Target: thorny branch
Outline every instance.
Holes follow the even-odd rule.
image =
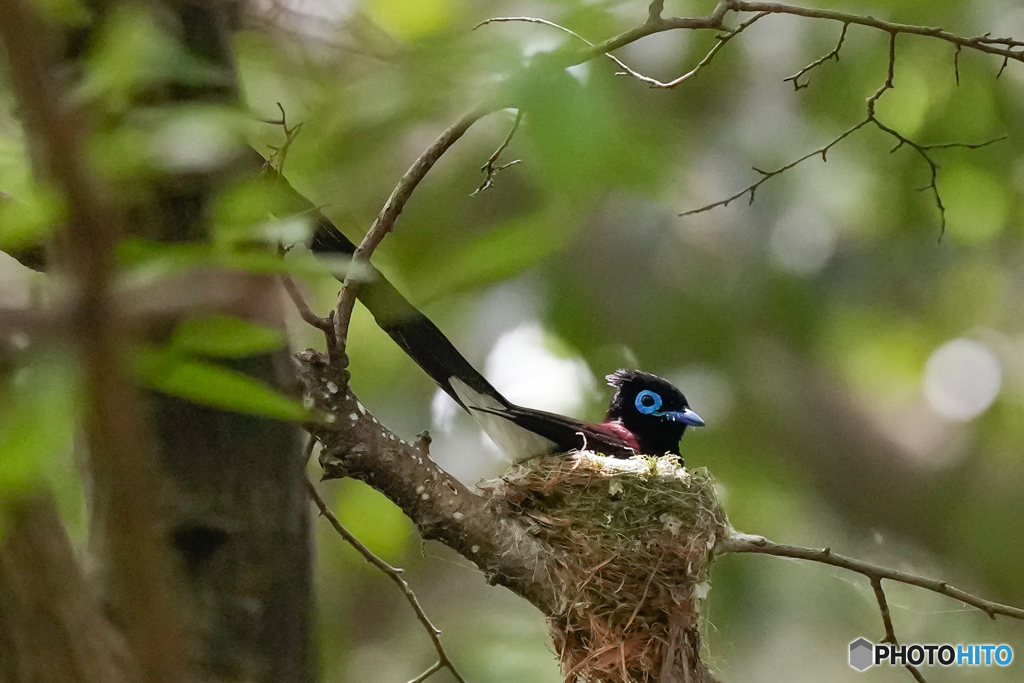
[[[796,90],[807,88],[810,83],[809,78],[800,84],[799,79],[812,70],[832,59],[838,62],[840,58],[839,54],[845,39],[849,24],[844,23],[840,36],[836,45],[831,51],[816,60],[805,66],[793,75],[783,79],[786,82],[791,82]],[[957,54],[959,54],[960,46],[957,46]]]
[[[891,32],[889,41],[887,75],[883,84],[868,98],[865,118],[839,135],[826,145],[772,171],[765,171],[756,167],[752,169],[761,175],[760,179],[730,197],[678,214],[683,217],[705,212],[718,207],[723,207],[748,194],[748,205],[753,203],[757,189],[770,179],[819,154],[823,162],[827,162],[827,153],[835,145],[864,126],[871,124],[896,140],[896,144],[889,152],[893,153],[905,145],[913,149],[927,164],[929,171],[929,183],[919,190],[932,192],[940,217],[940,240],[946,227],[945,209],[938,186],[938,164],[929,152],[933,150],[955,148],[978,149],[1005,139],[1006,135],[980,143],[954,143],[922,144],[914,141],[881,121],[876,115],[876,104],[887,91],[893,89],[896,58],[896,41],[898,32]],[[804,69],[813,68],[817,62]],[[796,79],[800,74],[789,78]]]
[[[498,22],[523,21],[549,25],[574,35],[588,44],[588,48],[565,55],[565,66],[575,65],[605,54],[654,34],[672,30],[725,30],[724,19],[729,12],[750,12],[770,14],[782,14],[835,21],[847,25],[854,24],[877,29],[893,34],[903,33],[930,37],[945,41],[957,46],[1004,57],[1003,69],[1010,60],[1024,63],[1024,42],[1009,38],[994,38],[988,33],[972,37],[957,35],[939,28],[897,23],[851,13],[778,3],[748,2],[737,0],[723,0],[707,16],[662,18],[663,3],[655,1],[650,5],[647,20],[642,24],[603,41],[594,43],[566,28],[545,20],[532,17],[506,17],[490,19],[477,26]]]
[[[316,315],[305,300],[295,280],[290,276],[284,274],[281,278],[283,286],[303,320],[305,322],[315,328],[319,329],[327,335],[329,346],[333,347],[333,338],[334,333],[333,310],[328,318],[324,318]]]
[[[753,203],[757,189],[763,184],[772,178],[796,166],[806,160],[820,155],[823,161],[827,161],[827,153],[837,144],[847,137],[867,124],[869,120],[863,120],[845,131],[824,146],[813,151],[783,166],[771,171],[766,171],[756,167],[752,169],[762,176],[759,180],[740,191],[726,198],[701,207],[680,213],[679,216],[688,216],[708,211],[718,207],[724,207],[745,195],[749,195],[748,205]]]
[[[402,576],[403,570],[392,566],[376,555],[343,526],[327,505],[311,481],[306,479],[305,484],[311,498],[322,516],[326,518],[338,534],[356,550],[368,562],[388,576],[399,588],[415,612],[417,617],[427,632],[438,655],[438,661],[413,681],[422,681],[442,668],[448,668],[458,683],[466,683],[447,654],[440,640],[441,631],[435,627],[426,614],[412,589]]]
[[[485,179],[477,189],[469,195],[472,197],[477,195],[481,192],[493,186],[493,180],[495,175],[499,172],[513,165],[520,163],[521,160],[517,159],[499,166],[496,165],[502,152],[508,147],[518,129],[522,119],[522,109],[516,111],[517,113],[513,125],[504,140],[481,168],[481,172],[485,173]]]

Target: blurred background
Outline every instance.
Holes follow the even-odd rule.
[[[524,107],[526,116],[501,161],[522,160],[496,176],[494,187],[470,197],[483,179],[480,167],[508,133],[516,112],[500,111],[477,123],[424,180],[374,262],[512,402],[598,420],[611,393],[602,377],[620,367],[636,367],[665,376],[681,387],[708,427],[688,432],[681,445],[688,467],[707,467],[717,480],[733,526],[784,543],[818,546],[939,579],[998,601],[1024,606],[1024,163],[1024,66],[981,54],[962,51],[956,83],[953,45],[922,37],[900,36],[894,85],[878,104],[878,118],[919,143],[1004,141],[979,149],[934,151],[946,221],[944,233],[924,160],[880,131],[866,126],[830,150],[763,184],[755,198],[687,217],[677,215],[732,195],[780,166],[824,145],[864,118],[864,101],[885,81],[887,35],[850,26],[840,56],[811,72],[805,90],[782,80],[836,46],[840,24],[782,16],[767,16],[724,47],[707,69],[675,90],[652,90],[601,58],[556,74],[528,68],[535,57],[576,40],[550,27],[517,22],[473,27],[488,17],[530,15],[554,21],[596,42],[644,22],[646,3],[577,0],[488,3],[470,0],[255,0],[249,26],[234,42],[248,110],[243,117],[144,123],[133,140],[157,160],[124,156],[126,140],[109,136],[96,143],[98,160],[128,176],[144,163],[199,164],[240,134],[265,155],[283,142],[277,102],[302,130],[288,149],[283,174],[354,240],[365,231],[408,164],[456,117],[497,88]],[[725,681],[909,681],[902,668],[856,674],[847,664],[847,643],[862,635],[877,642],[884,632],[870,586],[861,576],[772,557],[728,556],[717,562],[707,607],[706,659]],[[465,677],[476,683],[561,680],[541,615],[441,545],[422,542],[396,507],[360,482],[344,481],[324,488],[343,522],[380,556],[403,567]],[[429,641],[399,592],[323,524],[317,524],[317,638],[324,681],[408,681],[435,660]],[[499,474],[507,464],[471,421],[357,308],[350,346],[354,389],[368,408],[405,439],[429,427],[434,459],[468,484]],[[897,635],[906,643],[1008,643],[1024,658],[1024,627],[927,592],[889,586]],[[1024,9],[1010,0],[817,2],[813,4],[974,35],[987,32],[1024,39]],[[634,69],[666,81],[687,72],[714,46],[714,32],[676,32],[650,36],[615,53]],[[50,203],[32,184],[8,85],[0,81],[0,190],[22,199],[23,224],[43,223]],[[113,93],[134,63],[149,64],[159,46],[130,26],[111,38],[110,80],[86,85]],[[243,181],[225,191],[220,235],[236,241],[238,224],[266,230],[266,207]],[[304,276],[320,313],[332,306],[339,286],[298,246],[287,259]],[[70,525],[82,530],[80,497],[71,467],[47,467]],[[29,272],[0,254],[0,290],[6,304],[31,294]],[[1006,669],[925,671],[929,680],[1021,680],[1019,662]],[[38,398],[51,424],[71,411],[57,376]],[[665,15],[704,15],[712,2],[669,2]],[[323,344],[295,315],[291,332],[298,348]],[[49,433],[53,452],[70,435]]]

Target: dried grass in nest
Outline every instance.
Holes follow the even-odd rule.
[[[714,680],[700,662],[699,604],[709,589],[707,574],[715,540],[724,534],[728,523],[718,501],[713,481],[704,468],[688,472],[674,457],[617,459],[585,453],[539,459],[519,465],[492,485],[497,501],[529,524],[533,532],[564,555],[556,588],[561,592],[562,609],[549,619],[566,680],[593,683],[701,682]]]

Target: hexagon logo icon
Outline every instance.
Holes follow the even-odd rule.
[[[849,665],[855,669],[862,672],[873,665],[873,653],[874,647],[871,642],[862,637],[850,643],[849,648]]]

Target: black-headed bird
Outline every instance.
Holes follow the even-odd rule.
[[[358,297],[373,315],[377,323],[442,389],[475,418],[484,430],[506,455],[517,461],[547,454],[586,450],[624,459],[636,455],[680,455],[679,442],[686,428],[704,426],[704,422],[689,406],[682,392],[662,377],[636,370],[620,370],[606,377],[615,390],[603,423],[590,423],[565,416],[515,405],[503,397],[465,358],[433,323],[398,292],[376,269],[371,267],[367,279],[359,286]],[[356,246],[317,210],[318,227],[311,245],[315,254],[351,256]]]

